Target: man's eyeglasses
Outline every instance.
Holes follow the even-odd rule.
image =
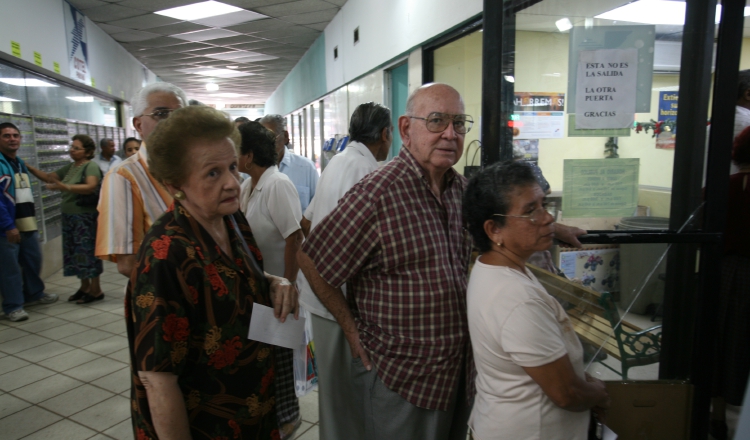
[[[425,118],[413,116],[407,116],[410,118],[424,120],[428,131],[435,133],[441,133],[446,130],[449,124],[452,123],[454,131],[459,134],[466,134],[471,128],[474,122],[471,116],[463,114],[454,115],[436,112],[432,112]]]
[[[517,215],[497,214],[493,214],[493,216],[511,217],[518,218],[523,218],[528,219],[531,223],[536,224],[543,223],[547,215],[551,215],[547,211],[545,206],[541,206],[533,210],[530,214],[526,215]]]
[[[141,116],[149,116],[153,118],[154,120],[159,121],[166,119],[170,116],[171,112],[172,112],[177,109],[159,109],[149,114],[145,114]]]

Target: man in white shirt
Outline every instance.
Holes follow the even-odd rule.
[[[265,116],[259,121],[263,126],[277,134],[276,144],[278,159],[278,167],[281,172],[289,177],[296,187],[300,200],[302,213],[304,212],[315,195],[319,176],[315,165],[310,159],[296,154],[291,150],[286,147],[289,143],[289,136],[286,124],[286,118],[277,114],[271,114]]]
[[[311,315],[319,377],[319,403],[320,437],[328,440],[365,438],[364,423],[351,409],[362,403],[356,401],[351,389],[350,375],[341,373],[349,370],[351,355],[344,333],[332,315],[319,301],[300,270],[297,280],[300,293],[300,302]],[[339,200],[345,193],[365,176],[378,168],[378,162],[386,159],[393,139],[393,129],[390,110],[382,105],[370,102],[357,107],[351,117],[349,127],[350,141],[345,151],[333,157],[320,178],[315,196],[306,211],[302,220],[302,228],[307,232],[313,228],[337,206]],[[341,289],[346,293],[345,286]]]
[[[100,154],[93,159],[98,165],[103,175],[105,175],[111,167],[122,161],[122,159],[115,154],[115,143],[112,139],[106,138],[100,139]]]

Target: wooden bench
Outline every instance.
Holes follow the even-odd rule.
[[[621,363],[621,371],[616,370],[602,362],[604,366],[621,375],[626,380],[628,369],[635,366],[647,365],[659,362],[661,342],[661,333],[654,333],[661,325],[643,330],[630,322],[620,319],[619,313],[609,293],[601,293],[573,282],[532,265],[527,265],[547,291],[551,295],[569,304],[566,309],[576,332],[582,340],[596,347],[602,347],[603,350]]]

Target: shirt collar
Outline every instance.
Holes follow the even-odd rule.
[[[377,160],[368,147],[362,143],[356,141],[352,141],[348,144],[347,149],[351,148],[355,152],[370,160],[377,166]]]
[[[293,152],[289,149],[285,147],[284,155],[282,159],[279,164],[279,168],[283,167],[282,166],[282,165],[286,167],[291,165]]]
[[[172,210],[175,221],[187,234],[195,239],[194,247],[197,255],[205,264],[209,264],[221,259],[228,261],[222,257],[222,253],[218,245],[211,236],[189,212],[175,199],[168,212]],[[240,255],[237,243],[237,236],[233,232],[233,228],[229,219],[225,215],[224,220],[229,232],[230,241],[233,253],[238,256]]]
[[[426,184],[427,182],[426,171],[413,156],[408,149],[402,148],[400,152],[398,157],[402,158],[413,172],[419,176]],[[444,176],[444,180],[446,185],[446,189],[450,187],[453,183],[455,179],[457,174],[453,168],[449,168],[446,172]]]
[[[257,191],[261,191],[264,185],[268,180],[271,176],[279,171],[278,167],[274,165],[266,169],[266,170],[261,176],[254,188],[253,192]]]

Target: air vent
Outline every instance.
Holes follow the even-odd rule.
[[[357,44],[359,41],[359,27],[356,27],[354,31],[354,44]]]
[[[333,56],[335,61],[338,57],[338,47],[336,47],[338,46],[334,47],[333,52]]]

